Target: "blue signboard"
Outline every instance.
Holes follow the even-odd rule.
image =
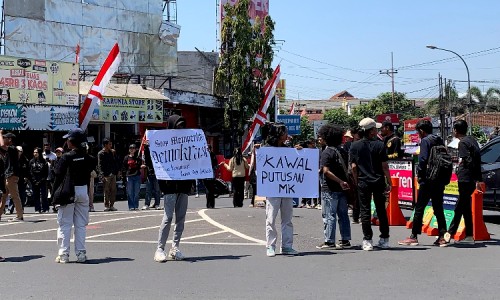
[[[278,115],[277,117],[277,121],[286,125],[288,132],[289,135],[299,135],[300,133],[300,116],[298,115]]]

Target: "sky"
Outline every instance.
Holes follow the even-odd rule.
[[[500,87],[500,22],[498,16],[500,1],[484,0],[481,5],[469,0],[422,0],[418,1],[384,0],[379,1],[283,0],[270,0],[270,14],[275,23],[275,39],[280,40],[275,50],[274,66],[281,62],[282,79],[286,79],[286,100],[307,100],[326,99],[345,89],[357,98],[373,99],[382,92],[391,92],[391,77],[380,72],[391,68],[391,51],[394,58],[394,68],[398,73],[394,75],[396,91],[405,93],[411,99],[438,97],[438,74],[452,80],[459,93],[465,93],[467,89],[467,73],[463,62],[453,54],[444,51],[427,49],[425,45],[432,45],[457,52],[463,57],[469,67],[471,84],[485,91],[491,87]],[[177,4],[177,23],[182,27],[178,43],[178,51],[194,51],[195,47],[203,51],[217,51],[217,15],[216,0],[179,0]]]

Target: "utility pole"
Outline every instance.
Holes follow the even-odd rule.
[[[393,59],[393,52],[391,52],[391,69],[389,70],[380,70],[379,73],[387,75],[391,77],[392,85],[392,113],[396,112],[395,111],[395,102],[394,95],[395,89],[394,84],[395,86],[394,79],[394,74],[396,74],[399,72],[396,70],[394,70]]]
[[[440,126],[440,133],[444,141],[446,137],[445,134],[445,103],[444,99],[443,90],[446,91],[446,87],[447,86],[443,87],[443,81],[442,77],[438,72],[439,82],[439,99],[438,97],[439,102],[439,106]],[[445,86],[446,84],[446,80],[444,80]]]

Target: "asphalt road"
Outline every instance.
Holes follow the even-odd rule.
[[[349,250],[323,251],[314,247],[322,241],[322,224],[320,211],[312,209],[294,209],[294,248],[301,252],[301,256],[291,257],[279,255],[271,259],[265,256],[265,210],[260,208],[231,208],[232,200],[228,198],[216,199],[216,209],[204,210],[205,197],[199,198],[190,197],[186,227],[180,247],[186,257],[185,261],[154,262],[153,258],[162,211],[146,211],[130,212],[126,210],[126,202],[118,202],[118,212],[103,212],[102,202],[95,207],[102,212],[91,213],[87,234],[88,263],[84,264],[71,263],[64,265],[53,262],[57,252],[55,214],[29,214],[33,208],[28,208],[24,223],[8,223],[5,215],[0,223],[0,254],[8,259],[0,265],[1,287],[0,299],[249,299],[393,299],[454,298],[499,299],[500,256],[500,213],[485,212],[486,223],[493,240],[468,247],[451,246],[446,248],[432,247],[433,237],[422,236],[418,247],[399,247],[396,242],[409,234],[405,227],[391,227],[391,250],[360,251],[362,237],[360,225],[352,225],[353,244],[359,246]],[[70,260],[75,261],[75,255],[71,253]]]

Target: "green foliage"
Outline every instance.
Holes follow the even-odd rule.
[[[347,112],[344,109],[340,108],[334,108],[336,109],[331,109],[326,111],[324,115],[324,119],[329,121],[329,123],[330,123],[341,126],[345,128],[350,128],[356,125],[359,120],[356,120],[354,116],[349,116]]]
[[[484,144],[488,141],[489,137],[488,136],[481,128],[482,127],[475,125],[477,126],[472,126],[472,135],[480,144]]]
[[[309,122],[308,116],[301,116],[300,131],[300,135],[296,136],[293,137],[292,143],[294,144],[298,144],[298,143],[307,141],[314,138],[314,130],[313,126],[310,121]]]
[[[271,67],[274,53],[272,49],[274,42],[274,23],[269,15],[264,19],[265,27],[264,33],[261,29],[262,20],[257,19],[252,27],[248,14],[249,0],[240,0],[235,6],[225,5],[226,16],[223,21],[221,33],[221,43],[222,47],[220,61],[215,77],[215,94],[226,99],[224,104],[225,112],[225,127],[231,129],[242,130],[248,119],[252,117],[257,110],[264,95],[262,90],[265,82],[271,77],[273,71]],[[229,118],[233,114],[234,124]]]

